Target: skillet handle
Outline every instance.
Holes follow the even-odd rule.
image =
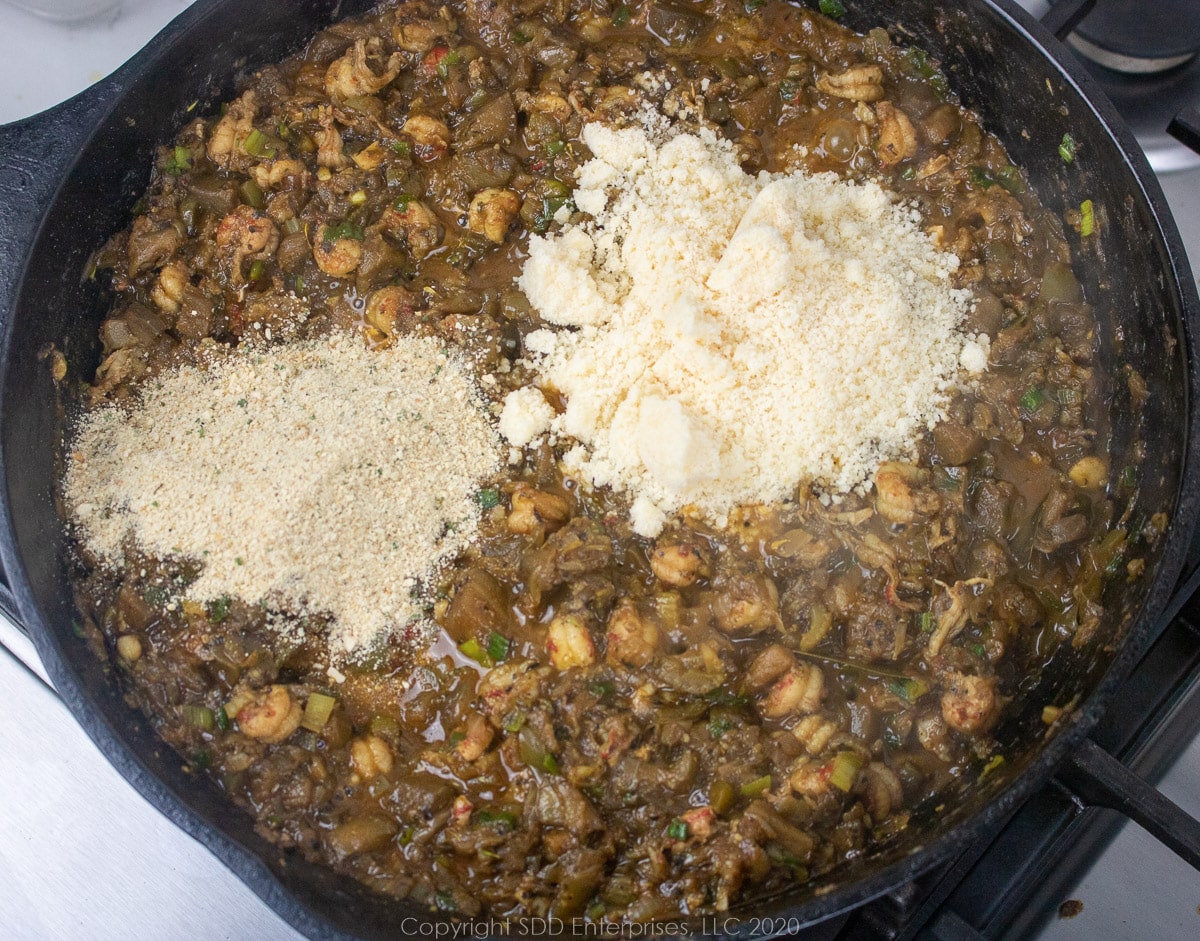
[[[1095,5],[1096,0],[1051,0],[1051,8],[1041,19],[1041,24],[1058,39],[1065,42],[1067,37],[1091,11]]]
[[[66,173],[82,147],[121,92],[120,80],[110,77],[61,104],[31,117],[0,127],[0,351],[8,349],[11,316],[23,278],[31,247],[40,229],[44,214]],[[4,572],[0,569],[0,612],[19,625],[18,607]]]
[[[1113,809],[1137,823],[1194,868],[1200,868],[1200,822],[1190,816],[1169,799],[1144,781],[1090,739],[1086,739],[1080,748],[1075,751],[1057,777],[1062,784],[1087,804]]]

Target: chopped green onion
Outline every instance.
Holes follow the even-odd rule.
[[[412,195],[404,193],[397,197],[393,204],[393,208],[398,212],[403,213],[407,213],[410,205],[414,199]]]
[[[737,793],[731,784],[721,779],[717,779],[710,785],[708,796],[710,806],[717,814],[722,815],[728,812],[735,804],[737,797]]]
[[[844,15],[846,10],[841,0],[819,0],[819,8],[821,13],[832,18],[838,18]]]
[[[1073,137],[1070,133],[1064,133],[1061,142],[1058,147],[1058,152],[1063,162],[1069,164],[1074,161],[1076,154],[1076,143]]]
[[[172,155],[168,160],[164,168],[165,172],[171,175],[178,175],[192,168],[192,162],[193,156],[191,150],[181,145],[175,145]]]
[[[485,667],[490,667],[494,665],[492,660],[487,651],[475,638],[470,638],[460,644],[458,649],[463,655]]]
[[[1137,475],[1136,468],[1132,465],[1127,465],[1122,470],[1120,477],[1120,486],[1125,489],[1133,489],[1137,481]]]
[[[739,791],[742,796],[750,798],[756,797],[770,789],[772,782],[771,775],[767,774],[759,778],[755,779],[740,786]]]
[[[286,234],[295,234],[301,231],[302,227],[300,220],[293,216],[284,222],[283,227]]]
[[[829,779],[831,784],[838,789],[847,793],[853,788],[863,761],[862,757],[858,753],[849,751],[838,752],[833,760]]]
[[[1005,764],[1005,759],[1003,755],[996,755],[985,765],[980,774],[979,779],[981,781]]]
[[[416,827],[413,825],[408,825],[399,833],[398,841],[401,846],[406,846],[411,843],[416,833]]]
[[[995,181],[1013,195],[1021,195],[1026,191],[1027,187],[1017,168],[1011,165],[1006,165],[995,172]]]
[[[690,829],[688,824],[684,821],[677,818],[671,822],[668,827],[667,834],[671,839],[680,841],[687,840],[690,834]]]
[[[714,716],[709,719],[708,728],[711,736],[715,739],[719,739],[728,731],[734,727],[733,720],[725,716]]]
[[[549,156],[556,156],[565,150],[566,144],[560,139],[555,138],[545,144],[545,150]]]
[[[202,705],[184,704],[181,708],[182,717],[188,725],[207,731],[213,730],[215,722],[215,715],[212,709]]]
[[[1080,221],[1080,235],[1083,237],[1091,236],[1095,230],[1095,219],[1093,201],[1089,199],[1083,201],[1080,207],[1081,218]]]
[[[506,719],[503,727],[505,731],[512,733],[519,732],[525,723],[527,717],[522,713],[518,712],[514,712]]]
[[[982,658],[986,658],[986,649],[982,643],[976,643],[970,645],[968,649],[976,656]]]
[[[451,733],[447,740],[449,745],[453,747],[457,745],[466,739],[466,733],[460,730]]]
[[[489,657],[495,662],[502,662],[508,655],[510,647],[510,641],[500,633],[496,632],[491,632],[489,636],[486,649]]]
[[[228,714],[224,706],[215,711],[215,721],[217,728],[223,731],[227,731],[232,727],[232,723]]]
[[[900,175],[903,180],[908,181],[914,180],[916,175],[916,169],[910,166],[905,168]]]
[[[249,276],[248,280],[252,283],[262,278],[265,272],[265,263],[261,260],[255,260],[252,264],[249,272]]]
[[[515,829],[518,819],[514,813],[507,811],[500,811],[478,810],[473,816],[473,822],[479,825],[490,826],[503,830],[510,830]]]
[[[476,502],[481,509],[488,510],[497,506],[500,501],[500,496],[499,491],[495,488],[483,488],[476,495]]]
[[[533,37],[520,29],[514,29],[509,36],[514,44],[524,44],[530,42]]]
[[[313,692],[309,695],[300,724],[303,728],[314,733],[320,733],[328,721],[337,702],[335,698],[329,695],[317,692]]]
[[[345,221],[335,225],[326,224],[323,231],[322,239],[326,242],[333,242],[344,239],[349,239],[361,242],[365,236],[363,228],[349,221]]]
[[[624,5],[617,6],[612,15],[612,24],[618,28],[626,26],[630,21],[632,14],[630,8]]]
[[[394,140],[391,144],[391,148],[396,155],[408,157],[411,153],[411,146],[408,142],[401,140]]]
[[[926,633],[933,631],[935,626],[935,617],[933,613],[929,611],[919,613],[919,628],[921,632]]]
[[[269,138],[257,129],[253,129],[243,142],[242,149],[251,156],[273,158],[277,155],[276,147],[272,146]]]
[[[541,762],[543,769],[549,773],[556,775],[560,773],[560,767],[554,755],[548,752],[544,756]]]
[[[1019,400],[1020,405],[1028,411],[1032,412],[1037,410],[1045,401],[1045,395],[1038,387],[1032,387]]]
[[[924,679],[916,678],[912,678],[899,681],[888,682],[887,686],[892,692],[909,702],[915,702],[929,690],[929,685]]]
[[[265,194],[259,185],[255,181],[247,179],[240,187],[240,191],[246,203],[255,209],[262,210],[265,205]]]

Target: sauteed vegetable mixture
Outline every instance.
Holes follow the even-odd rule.
[[[990,337],[990,365],[921,441],[916,462],[885,462],[864,492],[823,503],[803,481],[790,502],[736,509],[723,529],[683,511],[653,540],[632,532],[627,497],[582,486],[561,469],[566,440],[529,448],[478,491],[479,534],[434,585],[427,612],[440,631],[427,653],[393,642],[333,668],[320,629],[279,631],[258,599],[179,600],[203,560],[150,556],[133,543],[117,573],[79,546],[78,592],[85,628],[115,662],[129,696],[197,774],[210,774],[270,839],[390,893],[454,912],[645,920],[727,909],[737,899],[820,878],[890,840],[1005,761],[992,736],[1018,686],[1057,646],[1097,640],[1104,580],[1139,573],[1138,547],[1160,523],[1115,520],[1107,493],[1134,486],[1134,470],[1110,469],[1091,314],[1073,274],[1062,221],[1045,211],[1001,146],[956,100],[935,60],[878,29],[857,36],[821,13],[774,1],[412,0],[328,28],[292,59],[253,74],[242,94],[159,150],[152,183],[131,226],[98,252],[97,269],[115,293],[90,404],[129,401],[165,370],[200,360],[215,344],[271,344],[350,330],[375,349],[412,334],[438,338],[476,365],[491,404],[528,382],[524,338],[543,325],[515,284],[531,233],[551,233],[579,214],[572,200],[584,122],[629,125],[648,107],[684,130],[710,129],[732,141],[747,173],[796,166],[879,182],[920,209],[924,229],[962,262],[953,279],[977,298],[965,329]],[[1049,723],[1070,703],[1044,703]]]

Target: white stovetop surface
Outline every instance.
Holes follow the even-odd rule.
[[[0,690],[4,690],[0,742],[0,935],[13,941],[52,939],[188,941],[224,938],[264,941],[299,941],[300,937],[203,848],[155,811],[109,765],[48,688],[0,646]],[[74,94],[123,63],[192,0],[125,0],[115,10],[81,26],[50,23],[0,2],[0,124],[33,114]],[[1143,941],[1190,941],[1200,936],[1200,876],[1133,825],[1127,825],[1109,851],[1071,894],[1085,903],[1080,916],[1055,922],[1042,934],[1043,941]],[[1200,269],[1200,170],[1163,181],[1196,269]],[[1200,745],[1192,745],[1161,784],[1163,791],[1191,814],[1200,815]],[[24,639],[9,626],[0,624],[0,640],[18,648]],[[1045,9],[1044,0],[1018,0],[1035,13]]]

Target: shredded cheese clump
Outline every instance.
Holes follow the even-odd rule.
[[[672,511],[691,504],[720,524],[733,506],[787,499],[800,481],[812,481],[832,495],[860,487],[882,461],[912,452],[920,432],[938,421],[960,374],[987,368],[987,338],[960,331],[971,295],[950,285],[959,259],[937,249],[920,228],[916,210],[896,204],[880,186],[803,173],[746,175],[729,143],[708,132],[676,135],[660,145],[640,127],[618,129],[590,123],[583,136],[594,157],[580,169],[576,205],[593,219],[533,240],[518,283],[545,321],[569,329],[536,331],[525,345],[542,387],[556,389],[566,399],[565,413],[556,416],[526,388],[509,394],[500,427],[521,430],[510,442],[522,446],[548,431],[580,442],[567,456],[569,465],[593,486],[610,486],[631,496],[633,525],[641,535],[655,536]]]
[[[184,598],[202,603],[230,595],[298,616],[313,612],[331,616],[330,653],[343,658],[390,631],[405,628],[411,640],[423,613],[417,585],[473,538],[480,513],[474,498],[480,482],[500,466],[499,441],[464,363],[432,338],[403,338],[391,350],[371,351],[356,337],[338,334],[329,341],[291,343],[264,351],[235,350],[201,367],[181,366],[146,384],[132,407],[108,406],[87,414],[78,429],[67,467],[65,493],[78,534],[92,551],[113,566],[121,565],[127,538],[155,557],[186,557],[202,562],[201,575],[186,590]]]

